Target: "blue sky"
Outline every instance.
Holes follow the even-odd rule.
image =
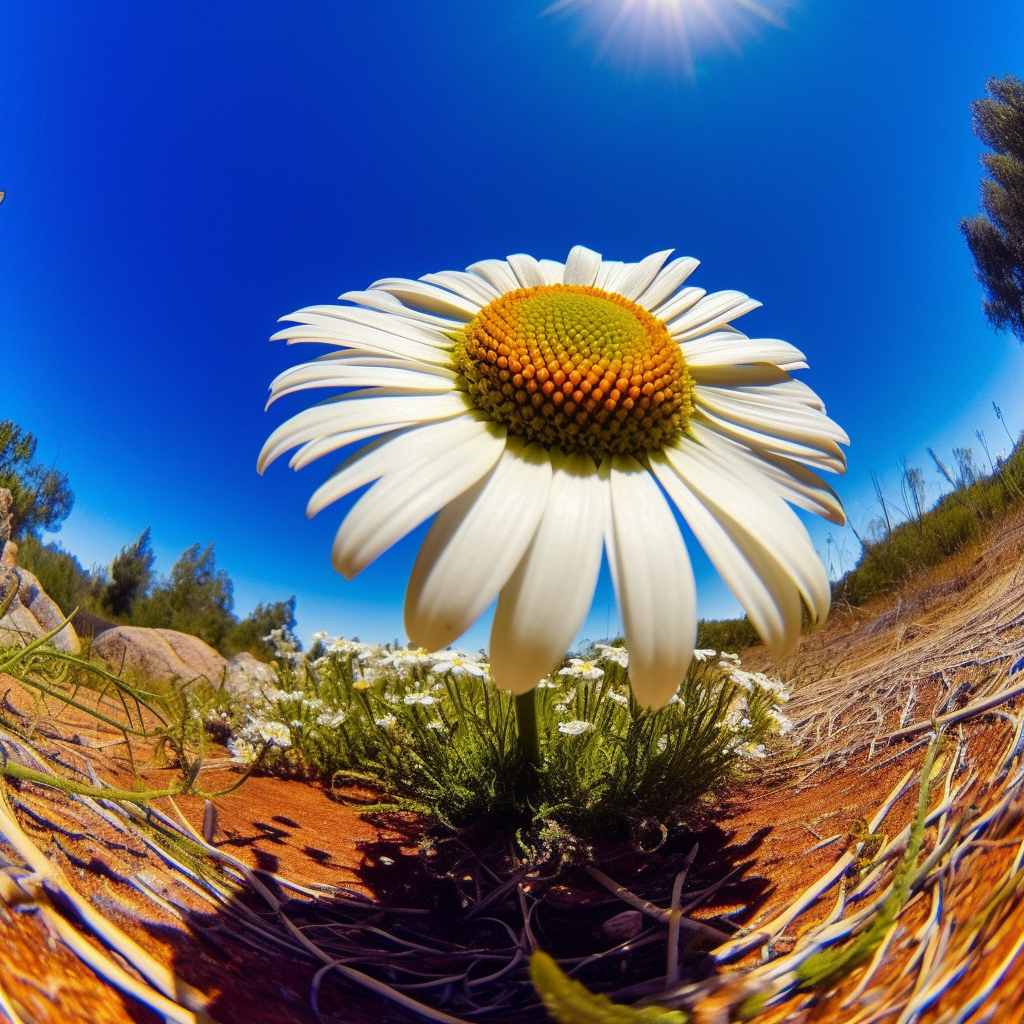
[[[784,338],[807,352],[811,370],[801,373],[852,437],[848,474],[836,485],[858,527],[873,515],[872,470],[896,493],[900,458],[925,468],[934,497],[939,488],[924,447],[979,446],[972,431],[983,429],[994,455],[1009,445],[990,403],[998,402],[1013,433],[1024,427],[1024,347],[988,329],[958,220],[977,211],[980,145],[970,131],[969,101],[982,95],[987,75],[1024,74],[1024,4],[1017,0],[834,0],[788,4],[783,23],[735,29],[733,45],[705,38],[689,75],[682,58],[605,49],[577,7],[553,15],[529,0],[309,3],[7,3],[0,8],[5,55],[0,70],[0,343],[3,413],[38,435],[38,456],[69,475],[78,502],[57,539],[86,565],[105,563],[150,525],[161,571],[190,543],[211,543],[236,584],[236,612],[296,593],[300,635],[319,629],[377,641],[402,636],[402,596],[423,528],[349,583],[333,572],[328,553],[344,505],[305,520],[305,501],[331,467],[317,464],[294,475],[281,461],[259,478],[254,460],[268,432],[309,400],[296,395],[262,411],[270,379],[306,354],[267,341],[280,316],[387,276],[413,277],[519,251],[561,260],[577,242],[627,261],[669,246],[703,261],[691,283],[744,291],[765,304],[738,324],[749,334]],[[698,555],[700,615],[733,615],[738,607]],[[583,633],[598,637],[619,623],[606,576]],[[706,0],[728,21],[743,10],[735,0]],[[808,522],[822,553],[835,528]],[[487,643],[483,624],[466,636],[467,647]]]

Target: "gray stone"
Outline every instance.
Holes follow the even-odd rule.
[[[24,645],[37,639],[59,626],[65,617],[58,607],[46,594],[33,574],[24,568],[16,568],[11,564],[0,563],[0,604],[13,587],[18,586],[17,593],[6,614],[0,621],[0,644]],[[49,641],[59,650],[74,654],[80,653],[81,647],[75,630],[69,623]],[[13,558],[18,546],[8,540],[4,549],[4,559]]]
[[[223,687],[232,697],[246,697],[255,691],[264,694],[277,688],[279,680],[274,668],[260,661],[248,652],[242,652],[232,657],[228,662]]]
[[[173,630],[130,626],[118,626],[100,633],[94,640],[90,651],[108,662],[115,673],[125,672],[139,678],[161,683],[181,682],[188,683],[204,678],[218,689],[224,681],[227,663],[225,658],[199,638]]]

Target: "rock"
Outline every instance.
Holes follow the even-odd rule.
[[[618,944],[638,936],[643,929],[643,916],[641,912],[634,910],[626,910],[605,921],[602,926],[602,932],[607,939]]]
[[[224,681],[227,665],[226,659],[199,638],[173,630],[131,626],[118,626],[100,633],[94,640],[90,651],[109,663],[115,673],[126,672],[143,679],[163,683],[177,681],[188,683],[205,678],[215,687],[220,687]]]
[[[58,606],[46,595],[35,576],[27,570],[16,568],[17,544],[10,539],[12,495],[8,488],[0,488],[0,606],[14,589],[18,589],[4,616],[0,620],[0,644],[27,645],[61,624],[65,617]],[[80,652],[80,642],[72,626],[68,623],[50,642],[59,650],[75,654]]]
[[[13,499],[10,490],[6,488],[0,488],[0,564],[4,564],[7,556],[6,547],[10,543],[11,525],[12,518],[10,511]],[[13,556],[10,564],[13,565]]]
[[[24,645],[44,635],[59,625],[65,617],[56,604],[46,594],[33,574],[25,569],[3,564],[0,567],[0,602],[9,593],[12,587],[17,586],[17,593],[5,616],[0,621],[0,644]],[[73,654],[81,653],[80,642],[70,622],[50,640],[55,648]],[[16,552],[17,546],[8,540],[4,549],[5,559],[12,548]]]
[[[265,694],[277,688],[279,680],[276,672],[271,666],[261,662],[248,652],[242,652],[232,657],[227,664],[223,687],[232,697],[243,697],[255,691]]]

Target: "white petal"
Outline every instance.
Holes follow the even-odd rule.
[[[599,478],[592,458],[581,454],[565,455],[555,448],[549,453],[554,469],[545,510],[532,542],[499,597],[491,634],[491,670],[497,684],[518,694],[528,691],[556,667],[574,640],[590,608],[600,568],[604,528],[607,515],[607,486]]]
[[[385,292],[394,296],[402,302],[404,306],[449,318],[471,320],[479,311],[480,305],[476,302],[425,282],[396,278],[381,280],[373,283],[371,289]]]
[[[445,271],[440,273],[424,275],[421,280],[447,289],[478,305],[482,308],[497,299],[501,294],[485,279],[473,273],[454,271]]]
[[[601,255],[582,246],[575,246],[569,253],[563,278],[563,284],[589,287],[594,285],[601,263]]]
[[[693,392],[695,404],[704,412],[710,411],[723,418],[751,429],[769,431],[775,435],[812,445],[823,438],[848,446],[849,439],[845,431],[821,412],[801,404],[776,401],[763,395],[741,393],[696,385]]]
[[[767,362],[747,363],[723,363],[695,364],[687,359],[686,366],[696,384],[729,388],[776,385],[793,380],[788,373],[775,364]],[[703,339],[688,343],[683,349],[683,353],[687,351],[688,346],[699,345]]]
[[[322,387],[385,387],[420,393],[452,391],[454,375],[450,370],[435,374],[423,371],[385,366],[339,366],[330,371],[328,365],[309,363],[294,367],[279,376],[271,386],[271,396],[267,403],[267,407],[282,396],[306,389]]]
[[[345,431],[320,437],[303,445],[293,454],[288,463],[289,468],[296,470],[300,469],[325,455],[379,434],[384,429],[390,432],[418,425],[410,422],[389,423],[385,429],[376,425],[356,430]]]
[[[368,352],[374,352],[391,357],[417,360],[423,363],[437,365],[447,365],[450,361],[451,339],[445,339],[446,344],[428,344],[402,337],[397,331],[391,330],[386,331],[326,317],[313,313],[307,313],[304,325],[284,329],[273,335],[271,340],[285,340],[290,344],[302,341],[316,342]]]
[[[491,259],[475,263],[466,269],[482,278],[501,295],[520,289],[519,283],[507,262],[502,260]]]
[[[606,546],[629,651],[629,679],[638,704],[654,709],[665,705],[676,692],[692,659],[697,636],[696,591],[691,564],[674,517],[652,475],[633,458],[617,455],[603,464],[600,471],[609,480],[611,514],[606,534]]]
[[[793,460],[762,451],[757,452],[698,423],[691,422],[689,429],[693,436],[707,447],[712,447],[723,459],[727,454],[738,459],[749,470],[764,477],[769,487],[786,500],[840,526],[845,524],[846,518],[842,503],[835,491],[815,473],[805,466]]]
[[[596,278],[594,283],[594,287],[604,290],[613,290],[609,285],[609,281],[616,281],[625,264],[620,261],[602,261]]]
[[[665,454],[672,466],[707,507],[717,509],[741,526],[750,537],[763,538],[765,547],[777,560],[803,596],[813,619],[820,620],[827,615],[831,597],[829,581],[806,530],[794,512],[753,473],[735,461],[725,462],[722,452],[715,448],[705,448],[684,438],[678,446],[667,448]]]
[[[361,291],[351,291],[342,294],[339,298],[353,303],[370,310],[385,313],[390,316],[399,317],[412,324],[434,328],[443,332],[462,329],[468,317],[463,315],[453,318],[446,316],[440,316],[432,312],[406,306],[397,298],[386,291],[374,288]]]
[[[700,334],[708,333],[716,327],[759,307],[761,303],[737,291],[725,290],[706,295],[691,310],[667,324],[669,332],[677,341],[682,341]]]
[[[803,353],[789,343],[775,339],[752,339],[742,335],[718,331],[713,334],[690,341],[681,346],[687,366],[713,367],[718,365],[770,363],[788,370],[789,364],[796,363],[806,366]]]
[[[410,311],[390,295],[382,292],[372,293],[389,301],[393,308],[388,310],[351,305],[321,304],[304,308],[289,316],[281,318],[282,321],[294,321],[305,322],[306,314],[314,314],[321,318],[319,322],[336,327],[335,320],[348,324],[356,324],[433,347],[451,348],[451,340],[445,333],[434,326],[409,318]]]
[[[733,420],[720,416],[711,410],[698,408],[691,422],[703,423],[715,430],[755,450],[763,450],[810,465],[841,473],[845,472],[846,466],[845,455],[835,442],[824,438],[808,437],[805,443],[771,434],[748,427]]]
[[[662,268],[643,293],[636,300],[638,304],[656,315],[655,310],[663,303],[676,293],[683,283],[699,265],[699,261],[691,257],[678,257]]]
[[[629,272],[619,281],[616,289],[617,293],[635,302],[652,282],[673,250],[669,249],[648,256],[638,263],[632,266]]]
[[[704,289],[691,286],[680,290],[659,308],[651,310],[652,314],[664,323],[669,321],[695,306],[707,294]]]
[[[597,286],[608,292],[619,293],[622,285],[627,281],[637,268],[638,264],[629,262],[604,261],[597,280]]]
[[[565,266],[561,262],[545,259],[541,259],[538,263],[544,277],[545,285],[552,285],[562,284],[565,270]]]
[[[518,281],[520,287],[526,288],[530,287],[541,286],[547,283],[542,269],[534,257],[524,254],[515,254],[507,257],[507,261]]]
[[[413,568],[405,600],[405,626],[412,645],[435,651],[449,646],[475,622],[506,584],[533,537],[546,504],[552,472],[551,460],[547,450],[538,444],[527,445],[517,438],[508,438],[503,455],[491,473],[441,510],[428,532]]]
[[[464,444],[487,433],[485,426],[480,420],[467,415],[406,430],[370,445],[351,456],[342,467],[314,492],[307,505],[306,516],[311,518],[333,502],[361,487],[390,473],[403,471],[415,464],[429,464],[434,453]]]
[[[260,454],[257,466],[260,473],[285,451],[328,434],[374,427],[382,431],[401,423],[435,421],[465,414],[473,408],[468,398],[459,391],[440,395],[389,397],[359,397],[345,396],[298,413],[276,429],[269,437]]]
[[[649,454],[651,468],[688,523],[721,577],[730,588],[763,638],[773,657],[778,660],[787,655],[799,638],[801,627],[801,604],[798,590],[770,549],[770,538],[751,533],[719,505],[709,505],[702,494],[694,493],[662,452]]]
[[[484,430],[460,444],[432,452],[430,458],[387,475],[376,483],[359,499],[342,524],[336,536],[332,552],[333,566],[345,577],[351,579],[396,542],[487,474],[498,460],[505,445],[505,430],[488,420],[483,424]]]

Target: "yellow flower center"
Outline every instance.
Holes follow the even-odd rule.
[[[638,454],[663,447],[680,436],[692,412],[692,383],[679,345],[670,336],[664,324],[635,303],[619,295],[587,286],[549,285],[510,291],[481,310],[455,339],[452,358],[467,391],[477,406],[518,435],[567,451],[585,451],[599,460],[608,454]]]

